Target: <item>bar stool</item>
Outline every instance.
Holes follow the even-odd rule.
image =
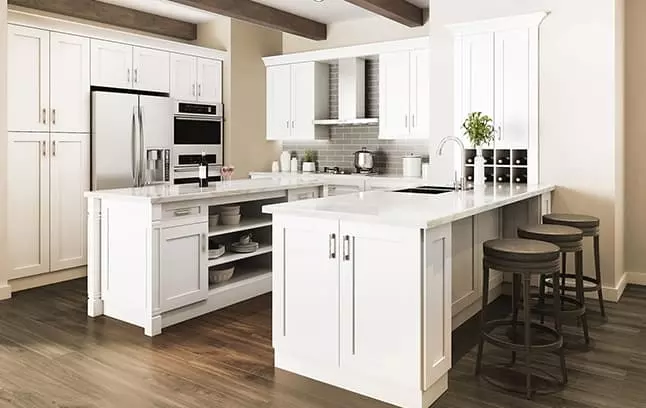
[[[583,328],[583,332],[586,345],[590,343],[584,296],[583,289],[583,233],[580,229],[563,225],[543,224],[519,227],[517,231],[518,237],[549,242],[558,246],[563,256],[569,253],[575,253],[575,278],[576,298],[569,297],[561,293],[559,297],[561,303],[559,313],[561,321],[570,318],[580,318]],[[546,296],[545,291],[546,285],[552,287],[551,280],[546,279],[546,275],[541,275],[539,283],[539,302],[531,311],[541,314],[541,323],[546,315],[553,315],[553,310],[545,306],[545,300],[550,297],[554,302],[554,296]],[[560,276],[564,274],[566,270],[562,270]]]
[[[597,292],[602,317],[606,318],[602,289],[602,283],[600,267],[600,235],[599,237],[600,222],[599,218],[591,216],[578,214],[571,214],[555,213],[543,215],[543,224],[549,224],[564,225],[581,229],[584,237],[593,237],[593,243],[595,270],[595,278],[588,277],[583,274],[583,292]],[[562,259],[564,274],[562,275],[561,286],[562,294],[566,291],[572,292],[576,292],[576,286],[568,285],[565,279],[574,279],[575,275],[565,273],[566,258],[566,254],[563,254]]]
[[[558,288],[559,282],[557,278],[560,270],[559,260],[560,248],[553,244],[542,241],[522,239],[502,239],[486,241],[483,245],[483,287],[482,308],[480,320],[480,335],[475,372],[477,376],[481,374],[483,350],[485,341],[503,349],[512,351],[512,362],[515,362],[516,352],[525,352],[525,385],[524,389],[527,399],[531,399],[536,390],[532,385],[532,379],[536,377],[533,373],[532,358],[533,353],[558,351],[560,358],[562,384],[567,383],[567,374],[563,349],[563,339],[560,333],[560,296]],[[486,321],[486,314],[488,299],[490,269],[513,274],[514,293],[519,293],[521,280],[523,288],[524,335],[522,343],[517,341],[516,334],[517,318]],[[555,329],[531,320],[530,309],[530,289],[532,275],[551,275],[555,281],[554,300],[554,311]],[[511,327],[515,337],[510,341],[502,336],[493,335],[492,331],[499,327]],[[539,344],[532,341],[533,330],[547,335],[551,341]],[[502,384],[494,384],[511,391],[518,391],[517,389],[507,388]],[[514,298],[514,304],[518,304],[518,299]]]

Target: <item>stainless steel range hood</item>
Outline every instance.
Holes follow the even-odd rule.
[[[333,119],[315,120],[313,124],[320,125],[369,125],[378,124],[379,118],[365,118],[365,91],[366,87],[365,78],[365,60],[360,58],[347,58],[338,60],[338,119]]]

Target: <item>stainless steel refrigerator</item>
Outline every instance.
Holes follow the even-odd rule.
[[[170,182],[170,164],[173,139],[173,104],[171,98],[114,92],[94,91],[92,95],[92,109],[91,170],[92,190],[132,187]]]

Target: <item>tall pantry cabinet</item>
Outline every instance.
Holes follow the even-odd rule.
[[[90,124],[90,43],[88,38],[9,24],[8,30],[8,202],[8,217],[10,280],[86,265],[86,214],[83,192],[89,190]]]

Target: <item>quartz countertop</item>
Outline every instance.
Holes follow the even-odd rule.
[[[307,200],[263,206],[263,212],[271,214],[280,214],[386,224],[424,228],[431,228],[517,202],[532,198],[555,189],[555,185],[533,185],[505,186],[487,185],[472,190],[460,191],[433,195],[384,191],[374,191],[329,197],[316,200]]]
[[[313,187],[321,187],[324,183],[318,180],[309,178],[289,177],[289,178],[242,180],[233,180],[229,182],[211,182],[207,188],[200,188],[196,184],[186,185],[160,185],[92,191],[84,193],[86,198],[119,198],[124,199],[147,200],[155,204],[191,200],[208,199],[213,198],[257,193]]]

